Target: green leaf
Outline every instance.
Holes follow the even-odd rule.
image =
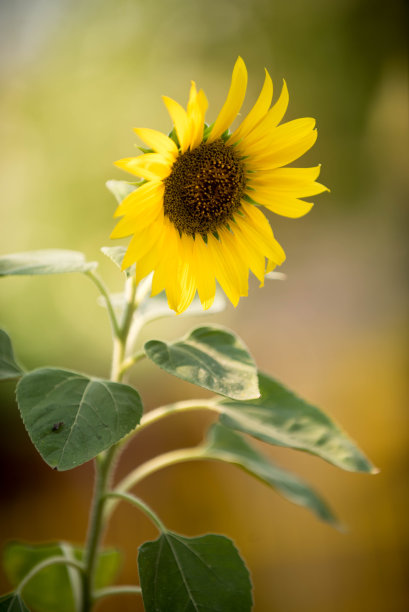
[[[275,445],[288,447],[309,452],[345,470],[376,473],[376,469],[360,450],[332,420],[317,408],[309,404],[292,393],[279,383],[267,375],[259,373],[259,380],[261,395],[260,399],[243,402],[234,402],[223,399],[218,402],[221,412],[220,421],[223,425],[251,435],[265,442]]]
[[[101,250],[103,254],[113,261],[118,268],[122,270],[122,262],[126,252],[127,248],[123,246],[114,246],[112,247],[102,247]],[[127,277],[131,277],[135,270],[135,265],[132,265],[124,271]]]
[[[244,343],[233,333],[223,328],[207,326],[196,328],[184,340],[168,343],[154,340],[146,343],[144,348],[148,357],[156,364],[167,372],[184,380],[219,394],[232,398],[242,400],[259,397],[256,366]]]
[[[114,195],[118,203],[121,203],[124,198],[137,188],[137,186],[130,183],[126,181],[116,180],[110,180],[106,182],[106,186],[110,192]]]
[[[10,593],[0,597],[0,612],[30,612],[19,595],[16,593]]]
[[[12,346],[10,338],[5,331],[0,329],[0,380],[6,380],[19,378],[22,375],[23,371],[18,365],[15,360]]]
[[[224,461],[235,464],[262,481],[272,487],[284,497],[295,504],[305,507],[313,512],[318,518],[335,526],[340,527],[326,503],[303,481],[293,474],[275,465],[246,442],[241,435],[219,424],[214,424],[209,430],[207,440],[208,444],[205,450],[205,456],[210,458]]]
[[[24,423],[33,443],[43,458],[51,467],[61,470],[68,470],[84,463],[117,442],[136,427],[142,414],[142,406],[139,394],[135,389],[127,385],[89,377],[75,372],[50,368],[42,368],[26,374],[20,381],[17,387],[17,400]]]
[[[144,605],[147,612],[204,612],[219,611],[250,612],[252,605],[251,584],[248,571],[232,541],[223,536],[212,534],[194,538],[183,537],[175,533],[165,532],[154,542],[146,542],[139,549],[138,562]]]
[[[24,598],[29,605],[44,612],[76,612],[79,608],[81,588],[81,576],[77,569],[63,564],[54,564],[46,567],[33,577],[23,589]],[[51,557],[62,557],[72,560],[82,561],[83,555],[82,549],[74,548],[69,543],[56,543],[33,545],[17,542],[9,542],[6,546],[3,554],[5,571],[12,585],[17,586],[30,570],[39,563]],[[99,558],[96,573],[96,589],[111,585],[119,569],[121,557],[118,550],[103,550]]]
[[[85,272],[97,267],[97,262],[86,262],[84,254],[76,251],[53,249],[48,249],[0,256],[0,276],[15,275],[41,275],[80,272]]]

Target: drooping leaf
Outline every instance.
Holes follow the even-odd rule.
[[[101,252],[114,262],[118,268],[122,269],[122,262],[126,252],[126,247],[120,246],[115,246],[111,247],[102,247]],[[132,265],[123,272],[129,277],[134,273],[135,269],[135,265]]]
[[[242,402],[236,402],[226,399],[222,399],[218,402],[221,410],[220,422],[226,426],[251,435],[270,444],[288,447],[309,452],[345,470],[376,473],[376,469],[355,444],[329,417],[317,408],[309,404],[292,393],[279,383],[267,375],[259,373],[259,382],[261,394],[259,399]]]
[[[71,469],[91,459],[117,442],[136,427],[142,414],[142,406],[140,396],[136,390],[127,385],[89,377],[75,372],[50,368],[42,368],[25,375],[20,381],[17,387],[17,400],[24,423],[33,443],[43,458],[51,467],[61,470]]]
[[[224,536],[211,534],[193,538],[187,538],[171,532],[165,532],[154,542],[146,542],[139,548],[138,563],[144,605],[147,612],[202,612],[219,611],[250,612],[252,605],[251,584],[248,571],[233,542]]]
[[[15,361],[14,354],[10,338],[6,332],[0,329],[0,380],[7,380],[19,378],[22,375],[23,371]]]
[[[67,250],[52,249],[42,250],[5,255],[0,257],[0,276],[15,275],[41,275],[80,272],[85,272],[93,269],[97,267],[97,262],[86,262],[84,254],[80,252]]]
[[[130,183],[126,181],[116,180],[110,180],[106,182],[106,186],[110,192],[114,195],[118,203],[121,203],[124,198],[137,188],[137,186]]]
[[[257,371],[254,361],[243,342],[232,332],[223,328],[207,326],[196,328],[183,340],[169,343],[153,340],[146,343],[144,348],[148,357],[161,368],[173,375],[214,392],[232,398],[242,400],[258,397],[259,393],[257,377]]]
[[[54,564],[46,567],[33,577],[23,589],[23,596],[28,605],[45,612],[75,612],[80,608],[81,586],[81,577],[79,571],[72,566],[61,564]],[[66,542],[35,545],[17,542],[8,542],[4,550],[3,557],[5,571],[12,585],[17,586],[30,570],[39,563],[52,557],[63,557],[67,559],[81,561],[83,557],[83,549],[75,548]],[[96,589],[111,585],[119,569],[121,557],[120,552],[112,549],[102,551],[98,561],[96,573]]]
[[[30,612],[29,610],[25,605],[19,594],[15,593],[10,593],[0,597],[0,612]]]
[[[339,526],[334,516],[324,500],[309,487],[303,480],[291,473],[279,467],[258,452],[244,440],[242,436],[220,424],[215,424],[209,429],[207,443],[205,450],[205,456],[235,464],[272,487],[284,497],[295,504],[305,507],[314,513],[318,518],[335,526]]]

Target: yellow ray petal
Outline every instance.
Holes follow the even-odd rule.
[[[281,191],[297,192],[301,189],[314,184],[320,173],[321,165],[308,168],[279,168],[259,173],[249,173],[247,184],[256,188],[258,187],[271,186],[277,187]]]
[[[159,238],[155,248],[146,253],[136,264],[135,275],[135,282],[138,283],[144,278],[150,274],[157,266],[163,251],[165,240],[165,234],[163,233]]]
[[[166,96],[161,96],[164,102],[174,125],[177,135],[182,153],[187,150],[189,141],[189,125],[188,116],[184,108],[177,102]]]
[[[116,161],[115,165],[120,168],[137,176],[145,179],[155,181],[166,178],[169,174],[171,169],[171,164],[163,160],[163,163],[144,159],[144,155],[141,156],[126,158]]]
[[[257,277],[260,282],[260,286],[264,286],[265,264],[265,258],[261,248],[255,248],[255,244],[251,245],[247,242],[243,233],[240,227],[236,222],[232,226],[232,230],[234,234],[242,260],[246,262],[253,273]]]
[[[313,203],[307,202],[303,200],[288,196],[288,194],[281,195],[277,194],[270,194],[261,190],[257,190],[252,197],[255,202],[264,206],[273,212],[277,214],[291,218],[298,218],[303,216],[309,212],[313,206]]]
[[[171,222],[165,217],[163,221],[163,225],[164,245],[166,245],[166,249],[156,267],[152,281],[152,296],[156,295],[165,289],[168,282],[174,277],[177,270],[179,255],[178,243],[179,239],[179,235]]]
[[[289,97],[287,86],[285,81],[283,81],[283,86],[278,100],[262,119],[255,125],[254,129],[245,136],[239,146],[240,150],[247,155],[251,152],[251,147],[256,145],[261,146],[265,141],[269,141],[274,134],[274,130],[283,117],[288,107]]]
[[[196,293],[196,285],[194,272],[193,253],[194,241],[192,237],[182,234],[179,244],[179,251],[180,255],[179,260],[178,276],[179,294],[179,300],[176,309],[177,315],[185,311],[191,303]]]
[[[160,198],[163,202],[164,184],[158,181],[151,181],[142,185],[126,196],[122,202],[118,206],[114,214],[114,217],[119,217],[127,214],[136,208],[143,208],[151,203],[152,199]]]
[[[313,146],[317,138],[317,131],[311,128],[312,122],[309,126],[306,122],[303,129],[293,133],[288,132],[287,136],[287,140],[279,134],[280,141],[272,141],[269,147],[259,152],[254,151],[246,161],[246,165],[249,170],[265,171],[284,166],[292,162],[300,157]],[[284,124],[276,129],[278,132],[288,124]]]
[[[146,202],[144,207],[136,207],[119,221],[111,234],[111,238],[122,238],[135,233],[141,233],[146,227],[155,223],[158,216],[163,214],[163,207],[161,198],[156,197]]]
[[[265,70],[265,80],[260,94],[255,104],[241,124],[233,133],[227,141],[227,144],[234,144],[250,133],[253,128],[262,120],[268,111],[271,103],[273,92],[273,86],[271,78],[267,70]]]
[[[241,107],[244,100],[247,84],[247,72],[245,64],[241,57],[238,57],[233,70],[232,78],[230,88],[225,102],[214,124],[208,139],[209,144],[221,136],[224,131],[229,127],[237,115]]]
[[[134,128],[135,133],[153,150],[163,155],[166,159],[171,161],[175,159],[178,154],[177,146],[173,140],[159,131],[147,128]]]
[[[154,247],[163,231],[163,217],[159,216],[151,225],[147,227],[141,232],[135,233],[135,234],[129,244],[121,266],[123,270],[139,260]]]
[[[208,104],[207,99],[202,89],[198,93],[195,84],[192,80],[187,111],[190,125],[189,144],[190,148],[192,149],[198,146],[202,140],[205,116]]]
[[[195,238],[193,252],[194,266],[196,278],[197,290],[204,310],[210,308],[214,301],[216,289],[215,276],[214,272],[209,264],[209,259],[207,247],[201,236],[197,235]]]
[[[257,207],[243,202],[242,207],[243,217],[236,215],[236,221],[247,240],[255,249],[261,249],[267,258],[272,260],[279,264],[283,263],[285,259],[285,254],[282,248],[275,239],[271,228],[268,221],[264,215]]]

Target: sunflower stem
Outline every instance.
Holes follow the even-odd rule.
[[[119,442],[97,456],[94,461],[95,469],[95,480],[94,491],[90,514],[84,557],[84,564],[85,568],[82,583],[82,589],[81,612],[91,612],[96,597],[94,593],[95,577],[103,534],[107,524],[106,515],[104,511],[116,463],[116,459],[123,444]],[[123,364],[125,360],[128,336],[135,308],[136,283],[134,278],[128,278],[125,287],[126,302],[125,307],[120,325],[113,326],[113,345],[111,374],[110,379],[114,382],[121,382],[124,372]]]

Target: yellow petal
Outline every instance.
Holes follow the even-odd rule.
[[[237,306],[240,296],[247,294],[247,287],[244,287],[242,271],[238,269],[237,262],[232,254],[226,246],[227,240],[217,240],[213,235],[208,235],[208,240],[207,245],[209,257],[209,264],[214,269],[216,278],[229,299],[235,307]],[[224,239],[226,238],[223,234]]]
[[[158,198],[163,200],[164,188],[164,183],[157,181],[151,181],[142,185],[129,194],[124,199],[118,206],[114,214],[115,217],[119,217],[125,215],[135,209],[140,209],[144,210],[145,207],[150,205],[151,201]]]
[[[240,227],[236,222],[232,226],[232,230],[234,234],[242,260],[244,260],[255,276],[257,277],[261,284],[262,287],[264,283],[265,267],[265,258],[262,249],[256,245],[250,245],[246,239]]]
[[[261,248],[267,258],[272,260],[279,264],[283,263],[285,259],[285,254],[282,248],[275,239],[271,228],[264,214],[256,207],[246,203],[242,203],[242,210],[244,217],[236,215],[236,221],[249,243],[256,249]]]
[[[163,165],[160,167],[155,167],[154,170],[148,169],[142,159],[143,155],[138,157],[134,157],[126,158],[116,161],[115,164],[118,167],[139,177],[149,180],[156,181],[159,179],[163,178],[169,174],[170,169],[169,165]]]
[[[265,80],[260,94],[255,104],[241,124],[233,133],[228,140],[226,144],[234,144],[250,133],[253,128],[262,120],[268,111],[271,103],[273,92],[273,86],[271,78],[267,70],[266,71]]]
[[[321,166],[317,166],[308,168],[277,168],[270,171],[265,171],[258,173],[250,173],[247,184],[255,188],[269,186],[276,188],[281,191],[285,191],[298,193],[304,189],[316,184],[315,182],[319,175]]]
[[[209,263],[209,258],[207,246],[199,234],[195,238],[193,252],[194,265],[196,280],[198,294],[204,310],[210,308],[214,301],[216,289],[215,276],[214,271]]]
[[[195,83],[192,80],[187,111],[190,125],[189,146],[192,149],[196,147],[201,143],[203,136],[204,123],[206,110],[207,110],[208,102],[203,90],[197,92]]]
[[[303,200],[292,197],[287,194],[272,194],[262,190],[256,190],[251,196],[255,202],[264,206],[273,212],[277,214],[291,218],[298,218],[303,216],[309,212],[313,206],[313,203],[307,202]]]
[[[289,100],[288,90],[285,81],[283,81],[283,86],[278,100],[262,119],[257,124],[243,139],[243,141],[240,145],[240,150],[247,154],[251,153],[252,149],[250,148],[257,144],[259,148],[264,141],[269,141],[274,134],[274,130],[283,117],[287,109]]]
[[[145,206],[136,207],[120,220],[111,234],[111,238],[122,238],[133,234],[142,232],[146,227],[155,223],[158,216],[163,214],[163,205],[161,197],[156,196],[156,197],[144,202]]]
[[[154,248],[163,230],[163,217],[159,217],[151,225],[147,227],[141,232],[135,233],[135,234],[129,244],[121,266],[123,270],[139,260],[149,251]]]
[[[168,160],[174,160],[178,154],[177,146],[173,140],[159,131],[147,128],[134,128],[135,133],[153,150],[163,155]]]
[[[235,119],[243,103],[245,95],[247,83],[247,72],[245,64],[241,57],[238,58],[234,67],[232,77],[230,88],[225,102],[214,124],[208,139],[209,143],[219,138]]]
[[[317,131],[313,128],[314,124],[314,120],[310,119],[299,119],[282,125],[277,128],[274,137],[263,149],[254,147],[253,151],[247,153],[251,156],[246,160],[246,167],[250,170],[255,170],[262,171],[282,167],[292,162],[300,157],[314,145],[317,137]]]
[[[187,150],[189,142],[189,125],[188,116],[184,108],[177,102],[166,96],[162,96],[164,102],[174,125],[177,135],[182,153]]]

